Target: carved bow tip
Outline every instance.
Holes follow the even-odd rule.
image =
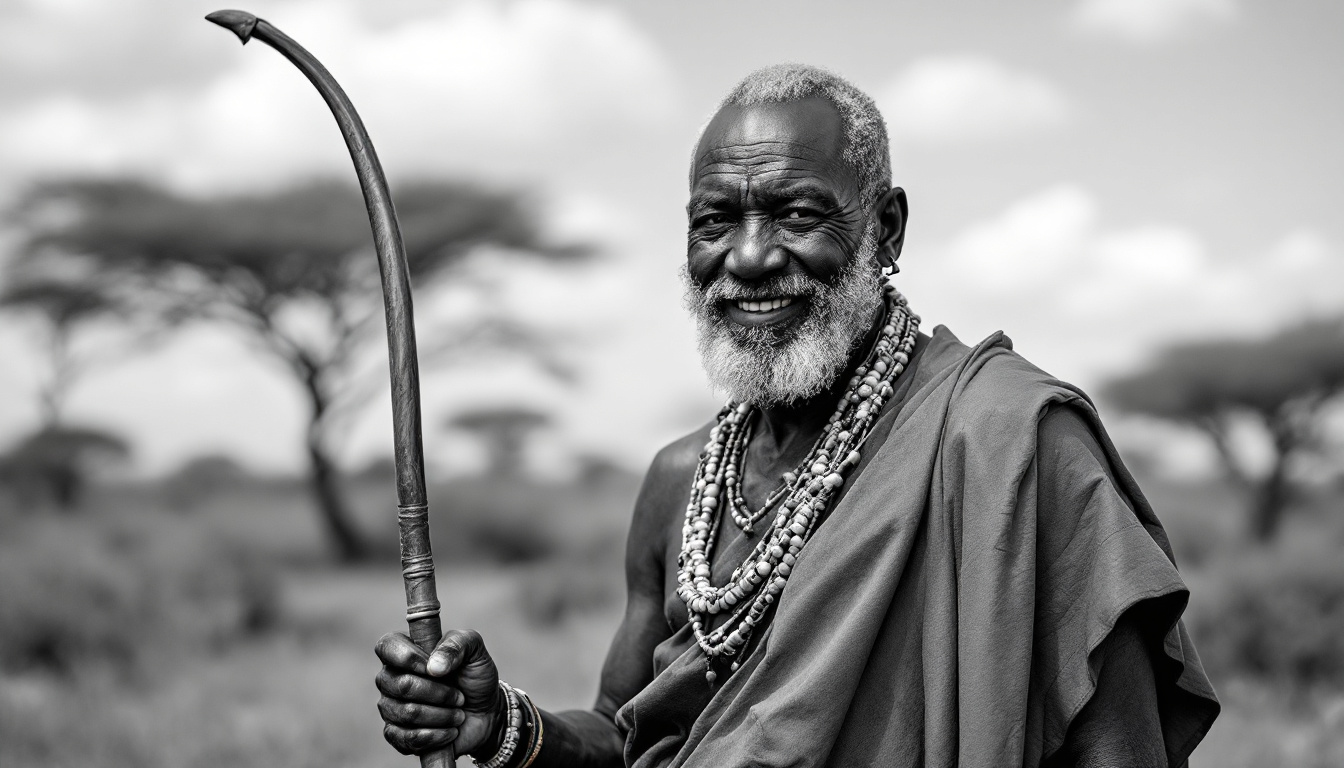
[[[220,10],[208,14],[205,19],[233,32],[245,44],[250,40],[256,25],[259,20],[255,15],[241,10]]]

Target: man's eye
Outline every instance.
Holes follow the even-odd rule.
[[[813,213],[809,211],[801,209],[791,209],[785,212],[784,217],[787,220],[798,220],[812,217]]]
[[[727,223],[729,219],[725,214],[710,214],[701,217],[695,222],[695,226],[713,226]]]

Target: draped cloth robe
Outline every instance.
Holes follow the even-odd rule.
[[[997,333],[971,350],[940,325],[933,333],[870,437],[855,478],[802,550],[774,614],[740,669],[712,688],[705,682],[705,659],[684,625],[654,652],[656,679],[617,713],[617,722],[627,733],[626,762],[639,768],[694,765],[708,768],[837,766],[1033,768],[1061,748],[1070,724],[1096,691],[1098,647],[1127,610],[1152,640],[1158,718],[1170,766],[1181,765],[1215,718],[1219,706],[1180,618],[1189,594],[1176,569],[1167,537],[1082,392],[1050,377],[1012,351],[1009,339]],[[1038,427],[1045,413],[1061,407],[1075,410],[1100,445],[1097,460],[1038,462]]]

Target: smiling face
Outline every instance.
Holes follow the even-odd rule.
[[[840,374],[854,344],[865,334],[881,304],[881,281],[873,257],[878,247],[878,222],[862,207],[858,180],[843,158],[844,133],[840,115],[827,100],[814,98],[782,103],[724,107],[711,121],[696,151],[688,210],[687,304],[697,319],[703,361],[712,382],[735,400],[764,406],[790,403],[820,393]]]

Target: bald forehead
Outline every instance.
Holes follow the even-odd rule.
[[[707,127],[697,147],[692,181],[725,165],[747,169],[773,159],[794,158],[830,175],[847,177],[857,183],[843,158],[844,142],[844,127],[839,113],[829,101],[821,98],[808,98],[784,103],[772,103],[747,106],[729,105],[718,111]]]
[[[819,98],[810,98],[784,103],[770,103],[747,106],[729,105],[717,112],[706,129],[697,150],[698,156],[717,148],[767,143],[791,143],[807,146],[840,160],[844,141],[843,124],[839,113],[829,101]]]

